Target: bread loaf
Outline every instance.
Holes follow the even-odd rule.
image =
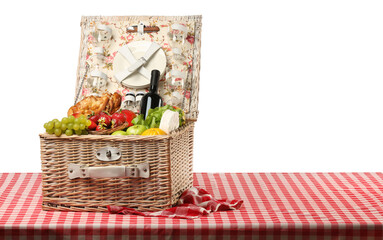
[[[119,93],[115,92],[114,94],[106,93],[105,93],[101,96],[90,96],[86,97],[77,103],[69,109],[67,114],[68,116],[73,115],[85,115],[87,116],[93,114],[91,113],[98,114],[102,111],[105,111],[109,113],[109,114],[113,114],[115,112],[120,108],[122,96]]]

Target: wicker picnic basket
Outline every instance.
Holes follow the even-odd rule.
[[[145,21],[158,23],[182,21],[192,25],[194,39],[191,50],[192,62],[190,66],[190,98],[185,108],[186,124],[167,135],[147,136],[137,136],[133,135],[125,136],[99,135],[63,136],[58,137],[46,133],[40,134],[42,172],[43,210],[78,211],[87,211],[98,212],[107,211],[107,205],[124,206],[143,211],[155,211],[171,207],[176,204],[179,197],[183,191],[191,187],[193,183],[193,145],[194,127],[198,114],[198,106],[201,32],[201,16],[140,16],[94,16],[81,18],[81,39],[79,63],[77,72],[76,93],[76,102],[80,100],[79,94],[81,91],[83,78],[87,74],[85,60],[90,49],[87,44],[88,30],[95,22],[127,24],[139,21]],[[107,173],[110,168],[121,169],[123,176],[114,176],[115,172]],[[91,176],[96,173],[102,172],[106,177],[100,178]]]

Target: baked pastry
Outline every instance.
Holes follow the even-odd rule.
[[[112,114],[114,113],[119,109],[120,109],[122,98],[120,94],[116,92],[114,94],[109,97],[109,100],[106,106],[104,111],[109,112],[107,113]]]
[[[73,115],[78,115],[82,114],[87,116],[93,114],[91,113],[98,114],[102,111],[105,111],[109,113],[109,114],[113,114],[115,112],[120,108],[122,96],[119,93],[115,92],[114,94],[106,93],[105,93],[101,96],[90,96],[86,97],[77,103],[69,109],[67,114],[68,116]]]

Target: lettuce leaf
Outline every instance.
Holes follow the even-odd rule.
[[[167,110],[169,110],[174,111],[179,113],[180,125],[181,127],[185,122],[185,115],[182,109],[178,108],[174,108],[173,106],[169,105],[164,105],[166,106],[158,107],[153,109],[149,109],[147,118],[145,120],[144,118],[142,114],[141,114],[137,116],[132,120],[132,124],[137,125],[143,125],[147,127],[148,128],[158,128],[160,124],[163,113]]]

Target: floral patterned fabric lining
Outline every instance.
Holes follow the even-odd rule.
[[[187,113],[190,107],[191,93],[192,89],[194,48],[195,38],[195,20],[191,19],[182,19],[178,21],[172,18],[166,19],[151,18],[143,20],[138,19],[132,19],[120,21],[117,19],[114,21],[106,20],[101,17],[99,20],[88,21],[85,41],[87,50],[85,60],[90,72],[98,66],[99,70],[107,75],[107,90],[110,92],[119,92],[123,97],[123,102],[127,92],[147,92],[149,89],[133,89],[122,86],[113,76],[113,61],[118,51],[121,47],[134,41],[153,41],[160,45],[164,51],[167,59],[166,68],[165,72],[159,83],[159,94],[163,97],[165,104],[170,104],[179,106]],[[99,23],[107,26],[112,29],[112,37],[110,40],[97,42],[92,33]],[[144,23],[147,26],[157,26],[160,30],[157,32],[146,32],[142,34],[135,32],[126,32],[127,26],[136,26],[140,23]],[[172,32],[178,34],[180,31],[171,29],[173,24],[180,24],[187,27],[187,32],[183,41],[182,40],[173,38]],[[87,96],[91,93],[90,89],[82,83],[80,99]],[[185,80],[178,77],[171,77],[171,70],[177,70],[186,75]],[[104,58],[100,61],[94,49],[102,47],[104,51]],[[182,100],[177,104],[173,104],[174,96],[182,96]],[[171,84],[181,80],[184,84]],[[87,78],[87,75],[82,78]]]

